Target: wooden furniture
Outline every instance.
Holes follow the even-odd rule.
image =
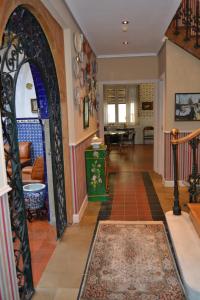
[[[122,144],[125,145],[130,145],[135,143],[135,129],[133,128],[125,128],[123,129],[125,132],[124,136],[123,134],[123,139]]]
[[[44,161],[43,157],[39,156],[35,159],[33,166],[28,166],[23,168],[22,171],[22,179],[23,183],[44,183]]]
[[[31,142],[20,142],[18,143],[19,149],[19,156],[20,160],[21,168],[25,168],[23,167],[31,165]],[[10,176],[12,174],[11,161],[9,159],[9,145],[7,144],[5,144],[4,147],[5,158],[7,162],[7,171]]]
[[[105,144],[107,145],[108,149],[108,151],[112,151],[111,150],[113,146],[118,146],[120,149],[121,151],[121,147],[123,142],[123,135],[127,132],[120,130],[116,130],[118,131],[105,131],[104,134]]]
[[[154,130],[153,126],[147,126],[143,128],[143,142],[144,144],[149,143],[147,144],[152,144],[154,139]]]
[[[99,149],[93,149],[91,146],[85,150],[86,175],[87,188],[88,198],[89,201],[104,201],[109,200],[108,189],[108,179],[107,168],[107,149],[106,145],[101,145]]]

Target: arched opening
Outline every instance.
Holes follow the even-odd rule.
[[[29,241],[27,223],[27,205],[25,205],[26,191],[23,186],[23,169],[19,149],[19,128],[16,117],[18,112],[23,110],[25,107],[16,107],[17,84],[20,73],[26,67],[30,68],[33,78],[35,89],[37,102],[33,102],[33,109],[37,103],[40,111],[38,118],[41,129],[41,135],[45,140],[45,122],[48,123],[49,133],[49,145],[50,149],[48,156],[51,158],[52,182],[48,183],[47,165],[46,161],[47,153],[44,143],[42,145],[46,174],[44,181],[46,186],[51,189],[53,196],[51,199],[51,209],[49,210],[48,217],[51,222],[55,218],[58,239],[62,236],[67,223],[63,159],[62,136],[60,104],[60,98],[57,77],[54,62],[48,42],[42,29],[36,18],[23,6],[18,6],[9,18],[3,37],[2,46],[0,50],[0,66],[1,102],[2,123],[4,138],[7,170],[10,169],[8,173],[8,182],[13,190],[9,194],[11,222],[14,245],[14,252],[16,260],[16,266],[18,282],[21,298],[29,299],[34,291],[33,282]],[[41,194],[37,189],[37,197]],[[34,192],[34,188],[28,192]],[[48,208],[50,202],[48,196]]]

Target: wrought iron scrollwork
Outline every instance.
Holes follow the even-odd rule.
[[[0,87],[1,94],[0,105],[2,116],[2,123],[4,139],[7,145],[7,150],[5,146],[5,153],[7,166],[9,165],[12,171],[8,175],[8,179],[12,190],[9,194],[11,221],[13,235],[14,251],[16,262],[17,275],[21,299],[30,299],[34,291],[33,285],[31,265],[31,257],[28,238],[28,233],[26,221],[26,216],[21,177],[21,168],[19,160],[18,138],[17,133],[17,126],[15,112],[15,91],[18,74],[23,64],[29,63],[37,67],[43,80],[47,95],[49,108],[51,149],[52,156],[54,193],[56,215],[57,235],[60,238],[67,224],[63,158],[62,135],[61,121],[60,98],[55,67],[51,51],[44,33],[36,18],[23,6],[18,6],[10,17],[3,37],[2,46],[0,50]]]

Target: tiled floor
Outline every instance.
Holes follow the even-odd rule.
[[[147,196],[141,172],[122,172],[114,176],[113,190],[112,201],[112,205],[111,214],[109,219],[114,220],[152,220],[150,209],[148,202]],[[140,195],[140,197],[137,196]]]
[[[135,145],[131,148],[122,149],[121,154],[116,150],[111,151],[110,158],[110,185],[112,197],[111,201],[103,204],[97,203],[89,203],[83,218],[79,224],[68,227],[62,239],[57,245],[52,257],[44,272],[40,281],[37,287],[37,291],[33,299],[36,300],[76,300],[81,282],[89,250],[96,224],[98,219],[127,220],[149,220],[162,218],[162,214],[161,205],[164,211],[172,210],[173,200],[173,189],[163,187],[161,177],[156,174],[152,171],[153,159],[153,149],[152,145]],[[181,190],[182,203],[187,202],[185,188]]]
[[[34,284],[36,287],[46,266],[56,247],[56,232],[55,228],[51,225],[49,224],[47,220],[36,220],[36,219],[31,222],[27,222],[28,226],[29,240],[31,252],[32,264],[33,278]]]

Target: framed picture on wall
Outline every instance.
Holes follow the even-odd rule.
[[[142,102],[142,110],[153,110],[153,102]]]
[[[200,121],[200,93],[176,93],[175,96],[175,121]]]
[[[38,108],[37,99],[31,99],[31,109],[32,113],[37,113],[38,112]]]
[[[89,127],[89,98],[90,97],[86,96],[83,101],[83,128],[85,128]]]

